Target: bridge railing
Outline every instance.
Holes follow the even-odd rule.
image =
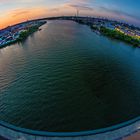
[[[72,140],[70,139],[77,140],[94,140],[92,139],[101,140],[117,140],[133,133],[139,131],[140,127],[140,117],[128,121],[117,125],[115,125],[110,127],[94,130],[89,131],[73,132],[53,132],[39,131],[33,130],[17,127],[15,126],[2,121],[0,121],[0,136],[1,136],[10,140]]]

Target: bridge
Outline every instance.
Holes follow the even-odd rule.
[[[126,137],[139,131],[140,129],[140,117],[134,119],[120,124],[105,128],[94,130],[89,131],[73,132],[55,132],[39,131],[33,130],[17,127],[15,126],[2,121],[0,121],[0,139],[5,140],[121,140]]]

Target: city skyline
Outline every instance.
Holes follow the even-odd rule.
[[[19,0],[21,1],[15,0],[11,0],[13,1],[7,0],[0,0],[0,16],[1,20],[0,25],[0,29],[27,20],[49,17],[54,16],[72,16],[76,15],[77,10],[79,11],[79,15],[82,16],[87,16],[104,17],[115,20],[118,20],[139,26],[140,24],[140,17],[139,12],[140,4],[140,0],[136,0],[135,2],[132,0],[116,0],[118,1],[110,0],[106,0],[106,2],[103,0],[58,0],[29,0]]]

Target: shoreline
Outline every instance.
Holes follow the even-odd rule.
[[[95,26],[94,28],[94,24],[85,23],[82,21],[74,20],[75,22],[80,24],[89,26],[91,30],[97,34],[98,35],[102,35],[109,38],[123,42],[133,46],[133,47],[140,48],[140,38],[135,38],[131,36],[124,33],[120,32],[115,29],[114,30],[106,28],[107,27],[101,26],[100,28]]]
[[[105,36],[112,39],[118,40],[133,46],[134,47],[140,48],[140,28],[132,25],[130,25],[126,23],[121,23],[117,21],[113,21],[106,19],[95,18],[87,17],[73,17],[67,16],[69,17],[53,17],[28,21],[29,23],[32,22],[37,22],[42,21],[42,22],[46,20],[69,20],[74,21],[80,24],[86,25],[90,27],[92,31],[94,31],[96,34]],[[20,38],[15,39],[10,42],[0,45],[0,49],[1,48],[23,41],[26,38],[31,34],[34,32],[38,31],[40,26],[41,26],[46,23],[46,22],[37,27],[37,29],[30,33],[27,33],[24,37],[19,39]],[[130,30],[127,34],[127,31],[123,31],[125,30],[120,28],[124,27],[129,28],[131,29],[131,33]],[[11,28],[15,26],[21,25],[26,23],[27,22],[24,22],[11,26]],[[138,30],[137,34],[134,35],[134,33],[132,34],[135,30]],[[2,29],[0,32],[3,30],[5,30],[6,29]],[[109,25],[104,25],[107,23]]]
[[[7,42],[1,45],[0,44],[0,49],[11,45],[17,43],[19,43],[23,41],[29,36],[35,32],[38,31],[40,31],[40,28],[38,28],[47,23],[46,21],[43,22],[39,22],[40,20],[38,21],[39,23],[37,24],[39,25],[36,25],[28,27],[27,27],[26,31],[25,29],[20,31],[20,33],[18,33],[18,37]],[[21,24],[22,26],[22,23]]]

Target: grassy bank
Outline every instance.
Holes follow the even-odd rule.
[[[28,30],[21,32],[18,39],[16,40],[20,41],[24,40],[30,35],[35,32],[39,29],[39,26],[33,26],[35,27],[30,27]]]
[[[102,34],[111,38],[120,40],[130,44],[136,47],[140,47],[140,40],[132,36],[127,35],[116,30],[112,30],[104,27],[102,27],[101,26],[100,31]]]
[[[18,37],[16,38],[12,38],[14,39],[6,42],[2,45],[0,45],[0,48],[2,48],[15,43],[20,42],[24,40],[30,35],[35,32],[39,30],[39,27],[48,22],[45,21],[43,21],[41,22],[36,25],[31,26],[29,27],[27,26],[25,30],[21,30],[21,32],[18,32]]]
[[[38,30],[40,28],[37,26],[33,26],[35,27],[31,27],[27,30],[20,33],[18,38],[15,40],[9,41],[11,42],[5,43],[5,44],[0,46],[0,48],[6,47],[6,46],[14,44],[18,42],[20,42],[24,40],[30,35]]]

